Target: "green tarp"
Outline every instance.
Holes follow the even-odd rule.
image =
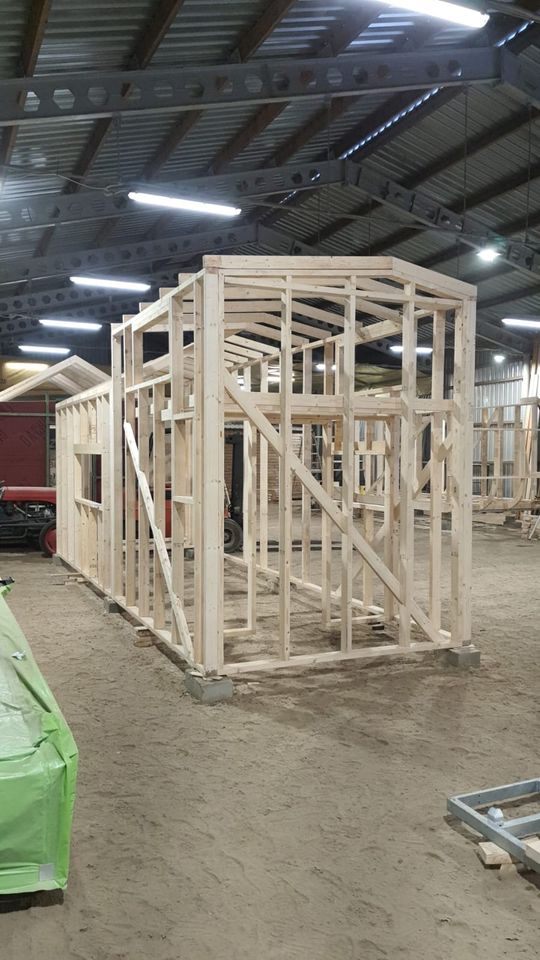
[[[0,592],[0,894],[16,893],[66,888],[68,874],[70,839],[77,773],[77,748],[66,722],[34,659],[28,643],[6,602],[4,587]]]

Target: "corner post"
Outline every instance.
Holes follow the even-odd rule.
[[[206,266],[202,293],[201,326],[202,366],[195,375],[203,377],[198,396],[202,396],[202,473],[199,477],[202,511],[202,551],[198,558],[201,570],[202,603],[198,605],[202,615],[202,662],[206,672],[213,675],[222,669],[224,657],[223,641],[224,635],[223,587],[224,575],[224,471],[223,454],[224,432],[224,394],[223,373],[224,303],[223,278],[218,267]]]
[[[475,358],[475,301],[467,298],[456,314],[455,324],[454,367],[453,424],[451,501],[452,505],[451,576],[452,593],[451,614],[451,636],[456,645],[463,646],[472,644],[471,630],[472,582],[472,479],[473,433],[474,366]]]

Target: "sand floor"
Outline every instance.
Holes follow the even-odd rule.
[[[59,570],[35,553],[1,553],[1,573],[17,579],[10,603],[73,730],[81,755],[70,883],[62,903],[47,903],[46,897],[0,907],[0,955],[3,960],[371,960],[400,957],[421,960],[469,960],[537,957],[540,910],[540,878],[484,869],[477,857],[472,839],[445,820],[445,798],[453,793],[539,775],[538,722],[540,591],[540,543],[524,544],[516,532],[500,528],[475,529],[474,635],[484,654],[481,669],[462,672],[444,666],[441,659],[364,663],[239,681],[233,701],[208,709],[185,695],[181,671],[154,647],[134,647],[134,629],[120,616],[103,614],[101,600],[84,585],[57,585]]]

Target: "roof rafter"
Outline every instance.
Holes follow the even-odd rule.
[[[472,210],[528,183],[529,179],[533,181],[540,178],[540,161],[503,178],[475,192],[464,198],[459,198],[449,204],[450,209],[457,211],[465,206],[467,210]],[[418,231],[405,228],[396,232],[371,248],[374,255],[382,249],[387,249],[418,235]],[[470,151],[467,147],[467,159],[471,157],[506,135],[499,136],[499,130],[505,126],[509,130],[519,129],[527,121],[523,121],[520,114],[520,119],[514,117],[514,123],[506,122],[498,125],[497,133],[492,140],[487,141],[483,138],[477,148],[473,143]],[[454,257],[454,250],[449,249],[447,254],[443,253],[435,255],[433,263],[443,263],[446,259]],[[431,174],[425,178],[420,174],[404,184],[409,188],[413,188],[417,183],[421,183],[430,178]],[[500,231],[502,235],[511,231],[507,228],[501,227]],[[438,162],[437,169],[435,175],[440,171]]]
[[[276,151],[272,161],[278,166],[284,163],[318,134],[352,107],[361,98],[347,97],[335,97],[311,118]],[[370,24],[380,12],[380,6],[376,4],[368,4],[336,27],[316,51],[316,56],[327,56],[331,51],[333,58],[344,52],[347,48]],[[244,150],[262,131],[263,127],[254,125],[251,121],[213,160],[209,168],[216,172],[223,170],[224,165]],[[267,127],[276,116],[268,118]],[[290,104],[284,103],[282,110]]]
[[[184,4],[186,0],[158,0],[149,21],[141,32],[127,63],[128,69],[143,69],[147,67],[157,51],[160,45]]]
[[[273,32],[276,27],[287,14],[297,0],[272,0],[264,12],[251,27],[244,31],[239,40],[237,46],[231,55],[230,59],[243,62],[249,59]]]
[[[398,122],[389,127],[362,147],[362,160],[379,148],[383,147],[434,112],[460,95],[461,89],[448,87],[439,91]],[[412,103],[400,93],[394,96],[395,112],[384,111],[384,116],[379,119],[376,110],[371,118],[372,126],[367,131],[363,121],[355,131],[350,131],[333,149],[333,156],[343,156],[376,129],[382,126]],[[404,182],[409,190],[462,159],[463,151],[456,147],[434,163],[430,163],[415,175]],[[490,133],[497,139],[502,139],[527,122],[530,108],[532,118],[540,113],[534,106],[521,110],[515,127],[508,121],[496,126]],[[349,218],[339,218],[332,224],[308,238],[308,242],[327,239],[351,224]],[[491,43],[502,40],[507,33],[508,25],[506,18],[497,17],[491,19],[487,28],[492,32]],[[525,31],[509,43],[509,49],[515,55],[524,50],[533,40],[533,31]],[[491,137],[488,130],[471,139],[467,149],[469,157],[485,147],[484,139]],[[402,239],[398,241],[388,238],[383,249],[387,249],[387,243],[395,243],[416,235],[418,231],[405,228],[397,232]],[[372,212],[374,205],[371,201],[354,209],[355,216],[366,216]],[[536,0],[525,0],[532,9],[536,6]],[[300,197],[300,204],[308,199],[308,193]],[[371,247],[371,252],[377,248]]]
[[[32,0],[28,19],[22,46],[20,65],[21,74],[26,77],[33,76],[43,39],[52,3],[52,0]]]
[[[532,296],[536,296],[540,294],[540,284],[534,284],[527,287],[522,287],[509,293],[499,295],[495,297],[480,298],[479,305],[482,309],[490,309],[511,302],[518,302]]]
[[[220,172],[275,120],[288,106],[287,100],[261,106],[248,122],[214,157],[208,168],[215,173]],[[315,53],[316,57],[330,54],[334,57],[343,52],[346,48],[370,23],[380,8],[375,4],[369,4],[367,11],[357,12],[343,24],[340,24]],[[154,156],[143,173],[146,179],[151,179],[166,162],[192,127],[193,123],[186,127],[181,118],[158,147]],[[245,52],[249,47],[251,56],[257,48],[253,48],[254,32],[257,25],[253,26],[239,42],[237,50],[244,50],[241,60],[247,59]],[[279,14],[281,5],[272,4],[263,18],[265,31],[269,26],[269,14]],[[287,11],[283,10],[278,18],[274,21],[273,30]],[[258,28],[257,37],[262,37],[260,44],[265,38],[262,28]],[[202,116],[202,111],[196,115],[196,120]],[[283,4],[289,9],[292,4]]]
[[[167,32],[186,0],[159,0],[148,22],[136,43],[133,51],[128,60],[127,69],[144,69],[150,62]],[[97,156],[102,145],[114,124],[114,116],[98,118],[86,144],[81,153],[72,175],[79,183],[68,183],[62,192],[70,194],[78,192]],[[40,240],[35,252],[35,256],[44,256],[54,235],[54,226],[46,231]],[[126,97],[130,91],[130,85],[126,84],[122,90]]]
[[[208,168],[209,172],[216,174],[220,173],[281,115],[288,105],[286,101],[261,106],[246,125],[215,155]],[[339,24],[314,53],[322,57],[330,51],[334,57],[343,52],[352,41],[369,25],[381,8],[376,4],[369,4],[361,12],[357,11],[343,23]],[[201,113],[193,115],[193,121],[188,120],[190,115],[177,121],[159,146],[143,172],[144,179],[152,179],[169,158],[203,113]],[[263,19],[265,31],[269,28],[269,13],[279,18],[275,21],[272,30],[287,12],[284,8],[293,4],[272,4]],[[104,242],[120,219],[115,220],[103,226],[95,239],[98,245]],[[347,98],[339,101],[333,100],[330,108],[336,116],[348,109]],[[155,223],[149,232],[150,237],[157,234],[170,219],[167,215],[163,215]],[[245,49],[253,45],[254,34],[248,43],[244,42]],[[260,28],[255,36],[261,37],[263,32]],[[282,161],[274,159],[275,164],[280,166]],[[241,38],[239,47],[243,46]]]
[[[52,0],[32,0],[23,38],[19,66],[19,71],[22,76],[29,77],[33,75],[49,16]],[[7,168],[11,160],[17,137],[17,126],[4,128],[0,143],[0,190],[4,183],[8,172]]]

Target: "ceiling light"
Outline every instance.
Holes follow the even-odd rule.
[[[382,0],[380,1],[396,8],[408,10],[428,16],[454,23],[473,29],[479,29],[485,26],[489,19],[489,15],[469,7],[440,0],[401,0],[397,2],[393,0]]]
[[[485,247],[478,251],[477,254],[478,257],[485,262],[489,263],[494,262],[497,258],[501,256],[501,252],[494,247]]]
[[[65,355],[70,352],[70,348],[66,347],[35,345],[19,345],[20,350],[25,353],[36,353],[56,355]]]
[[[93,322],[64,320],[60,319],[40,319],[40,324],[46,327],[69,329],[76,331],[97,331],[102,328],[102,324]]]
[[[503,318],[502,323],[508,326],[512,326],[516,327],[532,329],[540,329],[540,320],[535,319],[531,318]]]
[[[71,276],[70,280],[77,285],[105,288],[109,289],[128,290],[138,292],[144,292],[150,289],[150,284],[132,281],[128,281],[91,277]]]
[[[148,205],[220,216],[237,216],[242,213],[241,209],[233,206],[200,201],[177,197],[172,197],[160,195],[155,195],[142,192],[128,192],[128,198],[137,202]]]
[[[416,354],[421,355],[432,355],[432,347],[422,346],[416,346]],[[394,353],[399,354],[403,353],[403,345],[391,345],[390,350]]]
[[[9,361],[5,363],[5,369],[16,371],[28,371],[37,372],[45,370],[49,368],[49,364],[45,363],[28,361],[29,362],[21,361]]]
[[[320,371],[325,371],[326,367],[324,363],[320,362],[316,364],[316,369]],[[332,364],[331,368],[334,372],[336,369],[336,364]]]
[[[505,355],[499,354],[495,354],[493,357],[494,362],[498,364],[502,364],[505,360]]]

